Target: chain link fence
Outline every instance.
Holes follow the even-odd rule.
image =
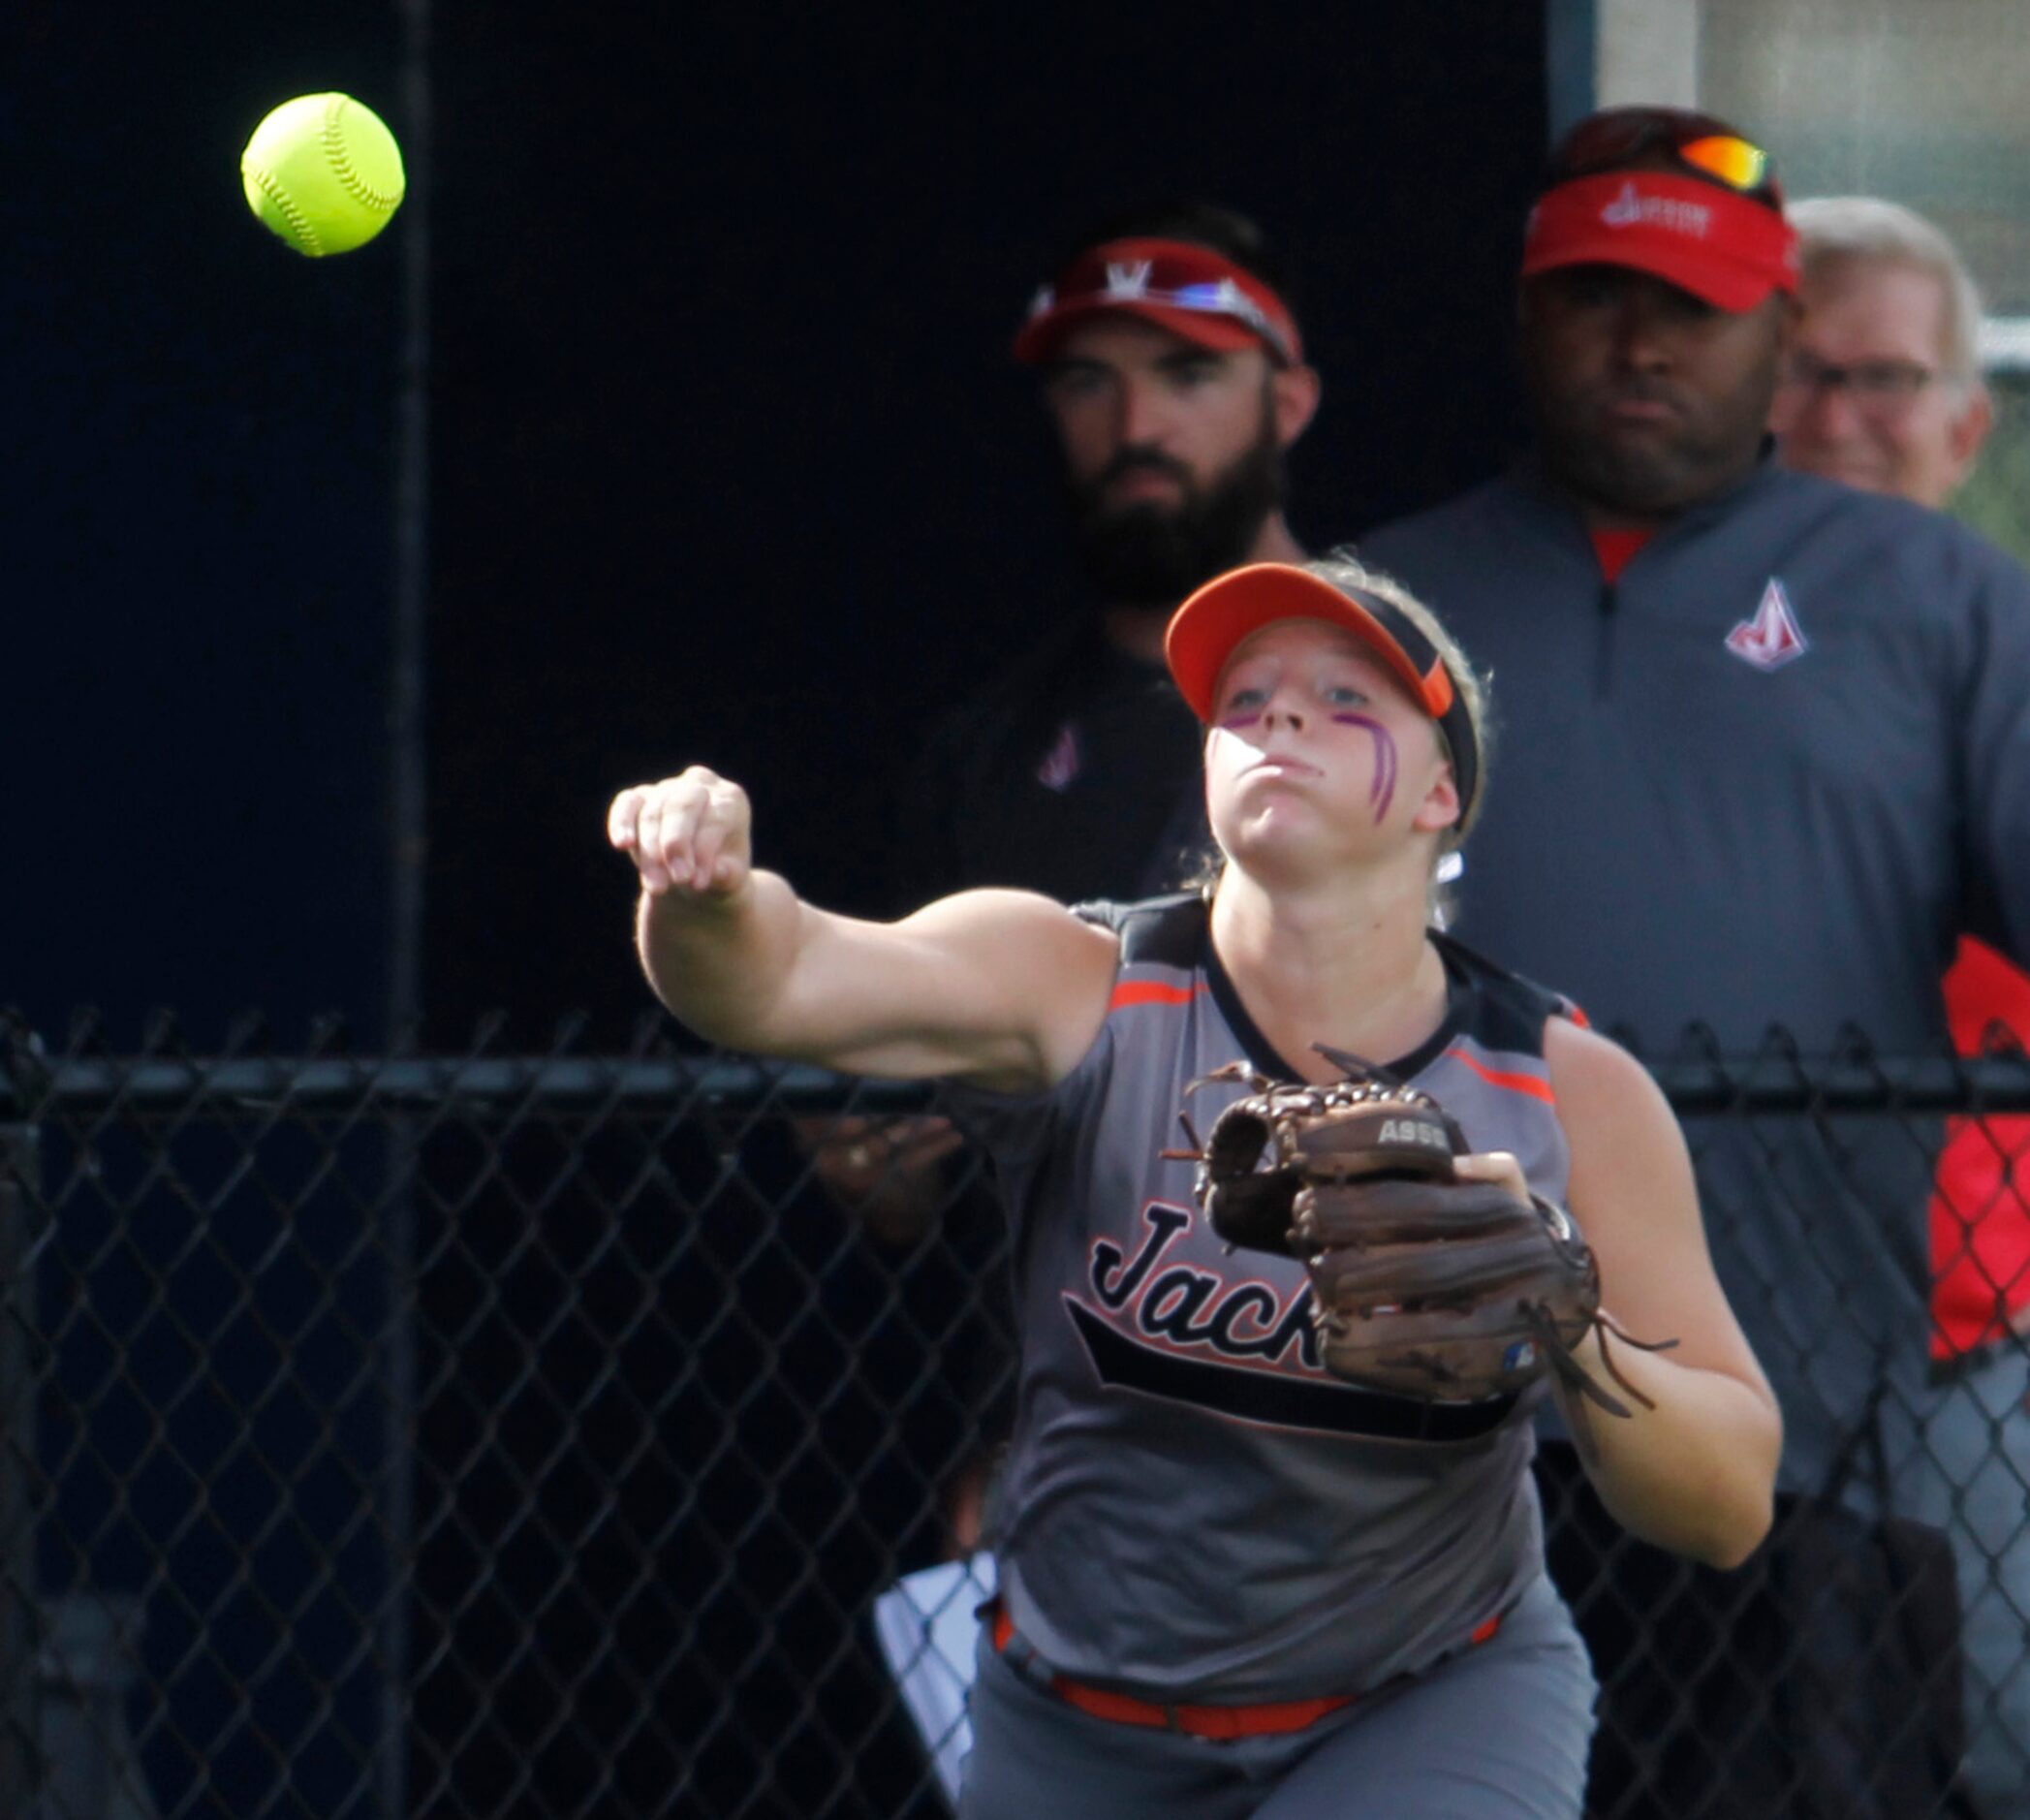
[[[278,1059],[250,1031],[200,1057],[163,1026],[139,1054],[110,1055],[83,1029],[56,1055],[17,1038],[0,1094],[0,1814],[42,1820],[379,1819],[935,1820],[961,1746],[964,1644],[985,1561],[966,1558],[982,1450],[1006,1421],[1006,1255],[992,1201],[964,1154],[943,1164],[933,1208],[902,1209],[876,1179],[849,1206],[817,1177],[824,1138],[844,1131],[861,1157],[894,1119],[923,1107],[921,1092],[639,1043],[630,1054],[351,1059],[328,1043]],[[1550,1449],[1544,1471],[1559,1573],[1608,1667],[1676,1622],[1649,1710],[1617,1696],[1597,1749],[1601,1815],[1817,1811],[1788,1783],[1760,1809],[1700,1803],[1729,1752],[1800,1703],[1825,1702],[1825,1650],[1791,1638],[1758,1682],[1739,1652],[1813,1590],[1710,1574],[1638,1549],[1603,1526]],[[1935,1491],[1890,1499],[1934,1525],[1878,1562],[1821,1507],[1801,1508],[1823,1579],[1868,1567],[1882,1628],[1912,1644],[1901,1723],[1934,1758],[2004,1724],[2011,1687],[1959,1674],[1953,1633],[1987,1602],[2022,1633],[2022,1391],[1973,1405],[1946,1442],[1939,1412],[2020,1353],[2007,1340],[1976,1362],[1944,1360],[1897,1435],[1934,1464]],[[2002,1198],[1965,1220],[2023,1222],[2014,1174],[2030,1080],[2020,1061],[1803,1063],[1779,1049],[1752,1063],[1695,1058],[1659,1071],[1698,1147],[1858,1124],[1929,1156],[1949,1113],[1969,1116],[1993,1151]],[[1964,1598],[1924,1542],[1980,1506],[1992,1570]],[[1841,1812],[1966,1813],[1944,1763],[1933,1799],[1877,1789]]]

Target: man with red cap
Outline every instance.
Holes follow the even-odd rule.
[[[1162,670],[1162,631],[1176,603],[1208,578],[1249,560],[1300,560],[1302,552],[1284,517],[1283,458],[1317,410],[1320,387],[1267,245],[1252,221],[1210,204],[1190,202],[1150,208],[1096,227],[1037,293],[1013,346],[1015,359],[1035,371],[1061,459],[1077,557],[1091,591],[985,692],[944,721],[917,768],[904,806],[902,902],[974,884],[1024,885],[1069,900],[1171,886],[1203,844],[1195,724]]]
[[[1523,241],[1521,361],[1540,446],[1513,474],[1362,540],[1363,554],[1425,597],[1498,679],[1515,758],[1461,884],[1459,934],[1571,990],[1595,1020],[1667,1050],[1688,1039],[1736,1057],[1765,1049],[1775,1025],[1807,1056],[1852,1051],[1857,1031],[1885,1057],[1948,1052],[1940,975],[1962,929],[2022,959],[2030,938],[2030,576],[1966,529],[1920,507],[1779,467],[1765,427],[1797,318],[1796,246],[1766,154],[1728,123],[1671,109],[1598,112],[1559,142]],[[1676,1604],[1677,1571],[1618,1549],[1596,1584],[1577,1519],[1554,1549],[1606,1682],[1595,1798],[1602,1814],[1936,1812],[1961,1748],[1951,1554],[1937,1532],[1877,1519],[1929,1513],[1927,1144],[1901,1118],[1716,1120],[1699,1145],[1714,1256],[1787,1417],[1777,1537],[1745,1577],[1697,1576]],[[1546,1483],[1577,1489],[1569,1452],[1546,1448]]]
[[[1960,1564],[1972,1721],[1967,1779],[2001,1813],[2017,1806],[2030,1755],[2030,1667],[2026,1662],[2025,1616],[1998,1564],[2030,1553],[2024,1485],[2030,1484],[2030,1417],[2022,1338],[2030,1279],[2030,1117],[1954,1119],[1938,1164],[1931,1226],[1934,1374],[1941,1385],[1926,1435],[1952,1493],[1939,1519],[1952,1537]],[[1960,253],[1937,225],[1887,197],[1849,195],[1792,201],[1787,213],[1799,234],[1801,324],[1770,422],[1786,465],[1942,508],[1973,471],[1994,417],[1980,364],[1981,294]],[[1959,1052],[1979,1056],[1998,1041],[2030,1039],[2030,976],[1973,936],[1964,936],[1943,988]]]
[[[985,690],[942,718],[911,769],[900,796],[893,901],[911,905],[971,886],[1020,886],[1069,901],[1148,894],[1179,884],[1206,851],[1197,724],[1164,671],[1162,638],[1171,611],[1202,582],[1246,562],[1303,558],[1284,514],[1284,456],[1316,413],[1321,389],[1270,248],[1254,221],[1209,202],[1159,203],[1095,227],[1039,289],[1014,340],[1014,359],[1035,371],[1057,444],[1079,564],[1090,590]],[[938,1184],[926,1167],[951,1145],[940,1121],[875,1126],[841,1120],[818,1155],[820,1170],[843,1197],[898,1236],[920,1228]]]

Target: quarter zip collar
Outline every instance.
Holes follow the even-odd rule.
[[[1755,462],[1736,484],[1682,509],[1660,526],[1617,581],[1609,581],[1602,575],[1590,531],[1572,494],[1550,476],[1539,452],[1533,451],[1513,469],[1512,480],[1520,493],[1546,511],[1562,527],[1575,556],[1595,579],[1596,631],[1592,680],[1593,700],[1604,703],[1613,697],[1617,679],[1617,653],[1623,591],[1652,549],[1698,537],[1713,525],[1732,518],[1746,500],[1785,479],[1776,459],[1774,436],[1764,434]]]
[[[1716,522],[1733,516],[1742,501],[1777,483],[1780,475],[1774,436],[1764,433],[1754,464],[1734,485],[1683,508],[1659,526],[1651,542],[1652,546],[1697,534]],[[1590,537],[1574,496],[1549,475],[1540,452],[1533,451],[1516,464],[1511,477],[1521,491],[1572,520],[1575,539],[1585,549],[1588,562],[1594,561]]]

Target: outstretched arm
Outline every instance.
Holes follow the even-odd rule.
[[[1624,1330],[1642,1340],[1678,1339],[1671,1352],[1645,1353],[1589,1334],[1578,1356],[1600,1384],[1612,1386],[1597,1351],[1608,1344],[1618,1371],[1655,1403],[1625,1420],[1590,1418],[1600,1457],[1587,1467],[1601,1497],[1621,1524],[1645,1540],[1722,1567],[1739,1565],[1769,1528],[1782,1430],[1779,1407],[1713,1272],[1682,1130],[1654,1081],[1627,1052],[1604,1038],[1559,1020],[1547,1027],[1546,1049],[1560,1116],[1571,1144],[1570,1208],[1600,1263],[1605,1308]]]
[[[1040,895],[1009,891],[970,892],[941,900],[893,925],[875,924],[828,913],[802,901],[784,879],[752,864],[751,808],[739,785],[694,767],[678,776],[620,792],[609,813],[609,838],[634,860],[641,884],[637,939],[644,970],[659,997],[691,1028],[719,1045],[859,1072],[909,1078],[955,1076],[1013,1090],[1048,1084],[1068,1072],[1089,1046],[1103,1021],[1117,961],[1116,939]]]

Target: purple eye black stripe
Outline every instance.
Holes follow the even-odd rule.
[[[1378,825],[1386,817],[1392,802],[1399,764],[1398,750],[1392,737],[1381,723],[1364,714],[1349,713],[1332,716],[1335,723],[1359,726],[1369,732],[1375,746],[1375,772],[1370,791],[1370,802],[1375,804],[1375,818]]]

